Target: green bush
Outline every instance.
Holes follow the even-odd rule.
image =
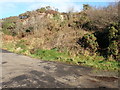
[[[70,25],[72,27],[77,29],[81,28],[80,29],[82,28],[86,30],[92,30],[93,26],[92,28],[92,24],[90,20],[86,14],[86,12],[82,12],[76,16],[75,14],[75,18],[73,15],[72,19],[69,20],[71,20]]]
[[[95,34],[85,34],[82,38],[81,42],[83,42],[81,44],[84,48],[89,50],[93,53],[95,53],[96,52],[98,48],[98,44],[96,40],[98,39],[93,35]]]
[[[120,38],[119,40],[120,35],[119,32],[119,28],[118,23],[115,23],[111,24],[108,28],[108,37],[109,41],[108,52],[108,56],[114,56],[112,57],[116,59],[117,56],[118,58],[119,48],[120,50],[119,44],[120,40],[119,42]]]
[[[4,20],[6,21],[2,22],[2,32],[5,34],[14,36],[15,34],[16,36],[16,32],[14,30],[16,25],[13,21],[9,20]]]
[[[41,8],[36,10],[37,12],[44,13],[46,10],[47,9],[43,7]]]
[[[111,41],[109,46],[108,49],[108,55],[110,55],[117,56],[118,54],[118,43],[115,41]]]
[[[109,34],[108,34],[110,42],[112,39],[113,39],[117,38],[118,34],[117,36],[118,31],[114,26],[110,26],[112,27],[109,27]]]
[[[119,59],[116,57],[120,56],[118,54],[120,49],[119,42],[120,44],[120,40],[119,36],[120,38],[120,33],[118,32],[120,32],[118,23],[112,23],[112,24],[108,26],[104,29],[105,30],[101,32],[97,31],[99,32],[95,32],[95,36],[97,37],[97,41],[99,45],[100,49],[99,47],[99,50],[101,54],[102,55],[108,58],[111,56],[115,59]]]
[[[90,9],[92,7],[88,4],[83,4],[83,10],[85,11]]]
[[[54,14],[53,17],[54,20],[59,21],[60,21],[60,15],[58,14]]]

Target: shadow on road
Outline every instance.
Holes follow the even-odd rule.
[[[0,52],[5,53],[12,53],[12,52],[2,49],[0,49]]]
[[[30,72],[30,75],[24,75],[24,74],[11,79],[11,80],[7,82],[3,82],[3,84],[2,82],[3,88],[10,87],[18,87],[29,88],[27,87],[32,88],[47,88],[45,87],[49,88],[54,87],[52,88],[58,87],[56,88],[65,87],[73,87],[71,86],[66,84],[58,81],[56,80],[55,79],[55,78],[50,75],[46,74],[42,72],[34,71],[34,70]]]

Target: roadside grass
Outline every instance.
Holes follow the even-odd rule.
[[[46,50],[38,49],[31,54],[30,51],[31,50],[27,47],[30,47],[25,44],[26,41],[23,40],[21,41],[22,40],[15,42],[17,43],[12,42],[6,43],[3,44],[3,48],[8,50],[9,51],[14,52],[20,54],[22,54],[33,57],[34,58],[36,58],[49,61],[55,61],[67,63],[71,64],[80,65],[86,66],[99,69],[104,70],[111,70],[115,71],[119,70],[120,66],[119,67],[119,62],[114,60],[104,60],[106,59],[101,56],[88,56],[82,55],[74,56],[70,55],[66,52],[60,52],[57,48],[49,50]]]
[[[36,50],[34,54],[31,54],[31,56],[39,58],[44,60],[53,61],[63,61],[63,62],[68,60],[70,57],[67,53],[58,52],[57,49],[45,50],[37,49],[39,50]]]
[[[106,59],[101,56],[87,56],[81,55],[78,57],[76,57],[76,60],[78,64],[87,66],[100,69],[103,70],[119,70],[119,66],[120,67],[118,62],[114,60],[109,61],[105,60]]]

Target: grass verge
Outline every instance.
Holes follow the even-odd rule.
[[[11,42],[7,43],[6,42],[3,46],[3,48],[7,49],[9,51],[17,53],[22,54],[33,57],[34,58],[38,58],[44,60],[50,61],[54,61],[63,62],[71,64],[80,65],[91,67],[103,70],[111,70],[115,71],[119,70],[119,62],[114,60],[104,60],[106,59],[101,56],[86,56],[82,55],[74,56],[69,55],[67,52],[59,52],[59,49],[58,51],[55,47],[55,49],[47,50],[38,49],[33,52],[35,53],[30,53],[30,50],[27,45],[23,44],[26,42],[24,41],[20,41],[16,43]]]

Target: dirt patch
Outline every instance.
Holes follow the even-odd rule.
[[[100,76],[91,76],[97,79],[102,80],[107,82],[111,82],[118,81],[118,78],[116,77],[112,77]]]
[[[8,62],[2,62],[2,64],[6,64]]]

